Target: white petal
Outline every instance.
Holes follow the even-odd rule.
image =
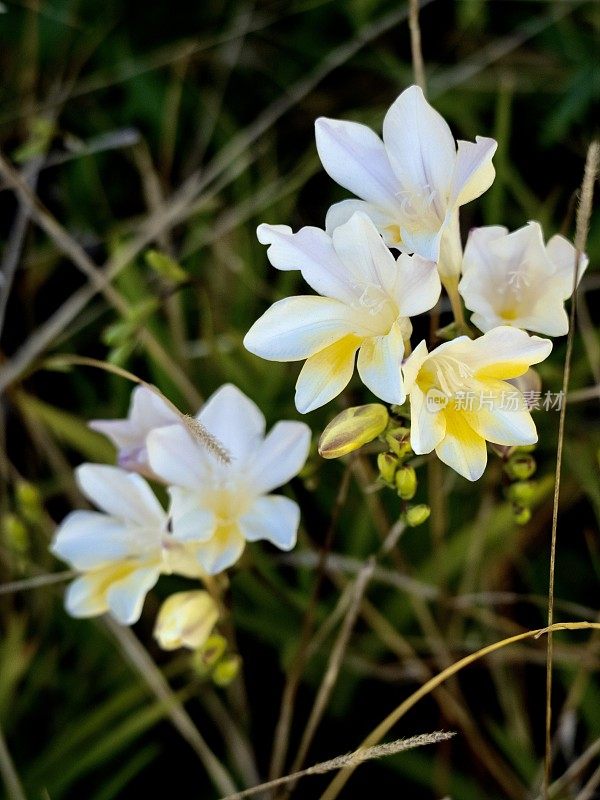
[[[425,454],[431,452],[443,439],[446,429],[445,416],[435,406],[430,404],[421,389],[415,383],[410,393],[411,427],[411,447],[416,454]]]
[[[332,235],[333,246],[340,260],[348,270],[352,284],[355,288],[355,295],[360,296],[365,289],[380,288],[389,295],[393,291],[396,278],[396,264],[394,258],[382,239],[372,221],[364,213],[355,213],[347,223],[335,229]]]
[[[192,438],[191,434],[181,425],[156,429],[150,433],[147,440],[147,446],[150,465],[154,473],[160,477],[167,483],[185,487],[192,489],[201,485],[209,471],[208,453],[206,449]]]
[[[461,206],[480,196],[491,186],[495,177],[495,169],[491,160],[497,148],[497,143],[494,139],[477,136],[475,143],[461,140],[458,141],[458,150],[450,194],[450,206]]]
[[[235,386],[231,384],[225,384],[208,399],[198,415],[199,420],[218,440],[227,450],[233,461],[239,462],[255,449],[264,435],[266,425],[264,416],[256,404]]]
[[[405,394],[401,368],[404,351],[404,341],[401,326],[395,322],[389,334],[368,339],[363,342],[359,350],[357,365],[358,371],[362,381],[374,394],[385,402],[400,405],[405,401]]]
[[[399,247],[401,239],[399,221],[399,207],[379,206],[361,200],[347,199],[339,202],[331,206],[326,215],[325,225],[327,233],[330,237],[336,228],[347,223],[354,213],[358,212],[364,214],[371,219],[388,247]]]
[[[291,550],[296,544],[297,531],[300,519],[300,510],[296,502],[286,497],[277,495],[262,496],[256,500],[250,510],[238,520],[240,529],[247,541],[267,540],[281,549],[287,551]]]
[[[76,468],[76,477],[79,487],[90,501],[109,514],[140,525],[162,527],[165,523],[165,513],[146,481],[138,475],[129,473],[119,468],[106,465],[84,464]]]
[[[474,411],[465,413],[466,418],[473,429],[488,441],[501,445],[509,446],[534,444],[538,439],[536,427],[526,406],[524,398],[517,389],[501,381],[488,381],[480,383],[481,393],[480,398],[475,398]],[[478,408],[479,402],[482,407]]]
[[[455,142],[449,127],[441,115],[428,104],[420,88],[412,85],[400,95],[387,112],[383,125],[383,138],[392,167],[409,199],[426,195],[430,196],[438,217],[444,219],[456,154]]]
[[[484,472],[487,461],[487,450],[485,440],[469,426],[463,414],[459,412],[440,412],[446,415],[446,432],[442,441],[436,447],[436,453],[442,461],[470,481],[478,480]]]
[[[257,494],[265,494],[286,483],[300,472],[305,463],[309,453],[311,434],[310,428],[304,423],[293,421],[283,421],[276,424],[268,434],[260,446],[254,459],[247,463],[247,479],[253,491]]]
[[[315,123],[316,144],[318,153],[324,168],[333,180],[359,197],[371,203],[385,207],[396,205],[396,194],[399,188],[395,179],[382,141],[369,127],[358,123],[324,118],[318,118]]]
[[[170,507],[171,527],[173,537],[180,541],[194,542],[198,541],[205,542],[213,536],[217,523],[214,512],[202,504],[199,492],[175,486],[170,486],[169,491],[171,502]]]
[[[362,339],[352,335],[348,335],[309,357],[302,368],[296,384],[295,404],[300,413],[307,413],[325,404],[342,392],[352,377],[356,352],[361,343]]]
[[[282,299],[271,306],[254,324],[244,338],[244,346],[252,353],[268,360],[283,361],[293,361],[307,358],[352,332],[356,325],[356,311],[348,306],[336,300],[314,296],[301,296]]]
[[[464,276],[471,272],[482,275],[488,274],[494,261],[494,253],[490,246],[492,242],[505,236],[508,234],[508,230],[505,226],[494,225],[492,226],[485,226],[472,229],[468,236],[464,252],[462,268],[464,282]]]
[[[563,293],[563,300],[571,296],[573,288],[575,263],[576,257],[576,249],[566,238],[560,235],[554,235],[548,242],[546,248],[546,252],[549,259],[556,266],[556,280],[560,282],[561,289]],[[582,254],[579,261],[577,277],[579,283],[589,263],[588,255]]]
[[[400,315],[404,317],[410,317],[424,312],[434,307],[438,300],[441,292],[441,284],[438,271],[435,263],[424,259],[417,255],[411,256],[402,253],[397,260],[396,265],[397,272],[394,293]]]
[[[137,386],[133,390],[127,419],[117,420],[93,420],[88,424],[91,428],[104,434],[114,442],[120,449],[142,447],[148,431],[155,427],[161,427],[179,422],[179,417],[169,405],[159,394],[144,386]]]
[[[92,572],[77,578],[68,586],[65,595],[65,608],[70,615],[76,618],[86,618],[100,615],[108,611],[108,605],[103,585],[104,573],[100,572]]]
[[[197,553],[197,558],[202,568],[210,575],[214,575],[232,566],[241,556],[245,547],[245,539],[241,532],[235,524],[227,527],[219,528],[216,534],[208,541],[198,546]]]
[[[141,613],[146,594],[156,583],[159,577],[159,570],[155,567],[136,569],[125,578],[112,584],[107,592],[107,602],[110,612],[121,624],[130,625],[138,621]]]
[[[403,368],[404,385],[407,393],[411,392],[419,372],[424,361],[429,357],[426,343],[423,339],[408,357],[404,363]]]
[[[304,227],[295,234],[289,226],[260,224],[257,230],[257,235],[260,243],[270,245],[267,254],[272,265],[281,270],[300,270],[305,281],[319,294],[351,303],[354,295],[348,282],[348,274],[335,251],[330,237],[322,230],[315,227]]]
[[[77,570],[87,570],[100,567],[110,562],[122,559],[137,552],[132,530],[127,528],[121,521],[102,513],[84,510],[77,510],[70,513],[56,531],[51,550],[55,555],[71,564]]]
[[[517,377],[525,373],[531,365],[541,362],[548,356],[552,349],[552,341],[535,336],[530,336],[521,330],[507,326],[501,326],[491,330],[469,345],[469,366],[475,371],[475,377],[483,379],[487,377],[501,379]]]

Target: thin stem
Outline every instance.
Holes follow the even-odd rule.
[[[558,512],[567,400],[575,328],[577,289],[581,256],[585,248],[592,208],[593,188],[597,173],[600,154],[600,146],[598,142],[592,142],[588,149],[577,216],[575,247],[576,251],[573,273],[573,290],[570,314],[570,320],[563,376],[562,393],[562,405],[560,410],[554,491],[552,521],[548,597],[548,633],[546,660],[546,703],[543,796],[548,800],[552,765],[552,739],[551,735],[552,717],[553,639],[551,627],[553,623]]]
[[[411,49],[414,77],[416,84],[421,88],[424,93],[426,92],[426,83],[423,56],[421,46],[421,37],[419,21],[419,11],[420,7],[419,0],[410,0],[409,13],[409,25],[411,45]]]

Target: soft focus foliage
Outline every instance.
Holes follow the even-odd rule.
[[[74,619],[63,612],[63,596],[70,573],[49,584],[44,577],[65,568],[47,549],[56,527],[74,508],[91,515],[72,471],[81,463],[137,463],[166,510],[169,498],[136,448],[88,428],[88,421],[124,419],[134,385],[120,374],[69,361],[70,354],[98,359],[152,383],[183,412],[193,414],[218,387],[232,382],[264,412],[267,430],[281,420],[301,421],[292,393],[300,365],[255,357],[242,346],[246,331],[277,302],[307,293],[301,262],[272,267],[254,230],[262,222],[272,234],[283,222],[296,232],[323,223],[331,204],[356,202],[323,171],[313,136],[315,119],[349,120],[381,133],[386,111],[414,80],[404,8],[390,0],[178,4],[57,0],[42,4],[5,0],[0,17],[0,146],[80,250],[28,220],[2,178],[0,232],[3,277],[16,265],[0,341],[3,435],[0,568],[2,583],[32,579],[31,588],[0,594],[0,726],[28,798],[109,800],[173,792],[173,780],[203,800],[220,797],[195,751],[172,724],[164,704],[137,671],[156,663],[199,731],[241,787],[267,777],[285,678],[294,672],[306,619],[313,620],[307,662],[303,667],[284,770],[291,766],[351,597],[350,586],[374,552],[379,556],[321,723],[306,759],[307,765],[349,751],[398,703],[450,663],[492,641],[545,624],[549,537],[558,412],[544,396],[560,392],[566,338],[524,323],[524,330],[554,336],[552,354],[536,368],[543,384],[523,386],[540,439],[534,453],[495,445],[482,480],[472,484],[428,455],[413,455],[406,430],[407,406],[392,408],[387,428],[346,460],[325,461],[316,454],[316,437],[341,410],[375,402],[359,375],[349,376],[344,396],[306,416],[315,438],[306,466],[279,494],[303,509],[295,551],[283,553],[265,541],[247,547],[227,576],[216,575],[210,589],[225,599],[215,631],[192,656],[185,647],[166,654],[152,635],[164,599],[199,589],[193,578],[165,574],[148,595],[133,633],[148,653],[141,655],[103,619]],[[454,140],[495,139],[495,181],[483,196],[461,206],[462,235],[502,224],[511,237],[531,220],[539,220],[547,248],[556,234],[573,240],[575,196],[596,117],[598,9],[597,3],[432,1],[420,13],[429,102],[450,126]],[[415,799],[514,800],[537,795],[543,747],[543,642],[526,642],[481,661],[423,700],[392,731],[396,737],[442,728],[458,732],[452,741],[361,765],[341,797],[404,794]],[[595,211],[587,247],[589,266],[582,279],[565,441],[556,580],[556,620],[598,618],[600,486],[597,384],[600,380],[598,317],[600,229]],[[555,637],[555,778],[596,739],[600,723],[597,639],[566,632]],[[319,776],[298,785],[294,797],[319,796],[331,777]],[[430,316],[415,319],[414,342],[430,338]],[[575,797],[595,768],[593,756],[569,791]],[[558,321],[567,298],[546,281]],[[325,543],[332,553],[321,579],[316,569]],[[109,289],[89,265],[111,269]],[[453,321],[446,303],[438,326]],[[435,242],[440,220],[425,233]]]

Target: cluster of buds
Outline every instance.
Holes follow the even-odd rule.
[[[532,453],[534,446],[515,447],[504,463],[504,471],[510,481],[505,493],[512,504],[514,520],[520,525],[526,525],[531,518],[531,507],[535,497],[535,483],[531,479],[535,472],[537,465]]]
[[[378,454],[377,461],[379,473],[379,479],[386,485],[395,491],[404,505],[403,514],[408,527],[416,527],[424,523],[430,515],[430,508],[424,504],[413,505],[409,503],[416,495],[418,484],[415,468],[408,461],[413,454],[410,442],[410,429],[392,420],[386,431],[380,437],[388,449]]]

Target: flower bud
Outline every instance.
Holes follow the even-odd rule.
[[[29,548],[29,538],[27,529],[21,519],[16,515],[11,513],[5,515],[2,519],[3,538],[9,548],[13,553],[21,555],[26,554]]]
[[[394,479],[396,471],[399,465],[398,459],[390,453],[380,453],[377,457],[377,464],[381,479],[386,483],[390,485],[394,485]]]
[[[221,634],[213,633],[198,650],[194,653],[193,662],[195,669],[202,675],[206,675],[223,656],[227,648],[227,640]]]
[[[36,486],[26,481],[19,481],[16,486],[15,491],[15,498],[16,504],[23,517],[31,522],[37,522],[41,519],[42,513],[42,501],[40,493]]]
[[[391,451],[401,459],[404,458],[412,452],[410,444],[410,429],[403,427],[397,427],[391,429],[386,432],[385,439],[386,443]]]
[[[510,477],[516,480],[526,480],[532,476],[536,469],[536,463],[534,458],[528,454],[514,454],[508,461],[505,466],[505,470]]]
[[[403,500],[410,500],[415,496],[417,488],[417,478],[415,470],[412,466],[404,465],[399,468],[395,475],[395,482],[399,497]]]
[[[386,428],[388,421],[388,411],[383,405],[375,403],[346,409],[333,419],[324,430],[320,437],[318,449],[321,456],[328,459],[340,457],[354,451],[373,440]]]
[[[406,510],[406,522],[409,527],[416,527],[421,525],[429,518],[431,511],[430,506],[421,503],[420,505],[412,506]]]
[[[235,654],[223,659],[216,665],[212,674],[213,681],[217,686],[224,687],[230,684],[235,678],[239,672],[241,661],[240,657]]]
[[[536,491],[536,488],[534,483],[530,481],[517,481],[509,486],[506,491],[507,497],[519,506],[526,507],[530,506],[534,499]]]
[[[531,509],[527,507],[520,506],[515,504],[513,507],[513,514],[515,522],[519,525],[525,525],[530,521],[531,517]]]
[[[202,646],[208,638],[219,617],[218,605],[206,591],[189,591],[172,594],[163,604],[159,612],[155,626],[154,635],[161,647],[166,650],[172,650],[182,647],[186,647],[194,650]]]

